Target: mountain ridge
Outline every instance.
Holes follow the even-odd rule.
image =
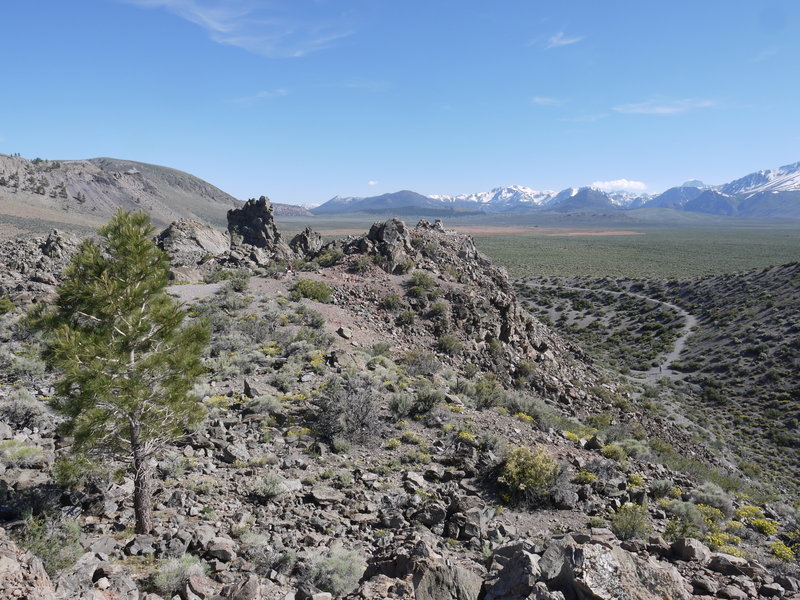
[[[416,207],[420,214],[433,214],[447,207],[477,211],[484,213],[526,213],[542,211],[561,213],[604,210],[613,211],[654,207],[708,214],[749,218],[800,218],[800,161],[779,168],[758,171],[728,183],[716,186],[704,186],[700,180],[692,180],[655,195],[639,194],[623,191],[609,191],[590,186],[577,188],[572,187],[559,191],[543,190],[517,185],[494,188],[490,191],[455,195],[430,194],[424,195],[406,190],[372,197],[335,197],[312,210],[312,214],[336,214],[348,212],[366,212],[383,214],[391,210],[395,195],[402,195],[402,204],[405,208]],[[417,202],[410,202],[410,198],[418,198]]]

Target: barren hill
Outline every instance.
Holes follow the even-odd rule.
[[[241,206],[241,202],[214,186],[192,175],[170,168],[138,162],[108,158],[71,161],[29,160],[16,156],[0,155],[0,219],[15,224],[21,229],[39,231],[67,225],[94,227],[104,222],[120,207],[129,210],[141,209],[149,213],[154,223],[163,226],[180,218],[190,218],[224,228],[227,209]]]

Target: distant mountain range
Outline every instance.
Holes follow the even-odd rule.
[[[589,187],[566,189],[562,191],[538,190],[522,186],[499,187],[490,191],[456,196],[438,195],[424,195],[407,190],[370,197],[335,197],[310,211],[316,215],[324,215],[359,212],[379,214],[409,214],[434,215],[474,213],[511,213],[552,212],[559,213],[602,212],[654,208],[662,208],[699,213],[750,218],[800,218],[800,162],[774,169],[758,171],[726,184],[706,187],[701,181],[693,180],[656,195],[610,192]]]
[[[121,207],[129,210],[140,209],[147,211],[158,228],[180,218],[189,218],[225,228],[227,210],[241,206],[241,201],[197,177],[168,167],[111,158],[57,161],[25,158],[0,154],[0,237],[16,231],[45,231],[54,227],[92,229],[103,223]],[[688,216],[696,213],[766,219],[800,219],[800,162],[775,169],[755,172],[724,185],[708,186],[695,179],[656,195],[609,192],[588,187],[541,191],[521,186],[501,187],[485,192],[455,196],[434,195],[428,196],[407,190],[371,197],[336,197],[310,211],[304,207],[273,203],[275,216],[307,217],[351,213],[382,215],[446,217],[465,215],[506,215],[539,213],[623,216],[635,208],[655,215],[655,209]]]

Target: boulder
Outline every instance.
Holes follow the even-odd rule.
[[[439,524],[443,523],[447,516],[446,508],[439,502],[434,500],[429,500],[423,504],[422,508],[412,515],[412,520],[417,521],[428,527],[432,527]]]
[[[339,491],[327,486],[315,486],[309,494],[309,497],[312,502],[318,505],[328,505],[343,502],[345,499],[345,495]]]
[[[707,566],[711,570],[715,572],[730,576],[743,575],[748,569],[748,562],[746,559],[722,553],[713,553]]]
[[[483,580],[479,575],[460,566],[442,563],[441,561],[426,562],[417,565],[414,575],[413,580],[415,600],[477,600],[481,591]]]
[[[187,219],[182,219],[172,223],[157,236],[156,241],[157,245],[169,255],[172,263],[176,265],[193,265],[203,262],[206,258],[221,256],[230,250],[230,239],[227,234],[199,222]]]
[[[784,588],[787,592],[794,593],[800,592],[800,579],[793,577],[785,575],[780,575],[775,578],[775,582]]]
[[[213,597],[216,592],[216,587],[212,579],[206,576],[198,574],[191,574],[187,579],[183,596],[190,597],[189,592],[201,600],[205,600]]]
[[[553,493],[553,502],[556,508],[564,510],[570,510],[575,508],[579,501],[579,496],[574,486],[557,486]]]
[[[521,544],[513,547],[513,553],[509,558],[503,557],[504,565],[496,577],[486,582],[487,590],[484,600],[514,600],[518,598],[527,598],[533,593],[541,573],[540,566],[540,557],[525,550]]]
[[[581,600],[590,598],[594,600],[660,600],[666,597],[683,600],[689,597],[684,588],[684,581],[676,569],[651,557],[644,559],[617,546],[610,547],[599,544],[578,545],[567,539],[550,544],[539,562],[542,580],[546,581],[549,589],[561,591],[567,600]]]
[[[226,587],[223,591],[222,596],[229,600],[260,600],[261,596],[259,589],[258,576],[251,575],[237,583]]]
[[[723,598],[730,600],[746,600],[751,597],[744,591],[732,585],[728,585],[720,589],[717,594],[718,597]]]
[[[229,538],[221,536],[213,538],[207,546],[207,553],[210,557],[215,558],[223,562],[230,562],[236,558],[236,554],[237,546],[235,542]]]
[[[781,597],[785,595],[786,591],[780,584],[774,582],[772,583],[763,585],[759,590],[759,594],[768,598],[777,597]]]
[[[223,450],[221,457],[224,462],[231,464],[238,462],[245,463],[251,459],[250,453],[243,442],[228,444]]]
[[[697,539],[689,538],[682,538],[675,541],[671,546],[671,551],[672,555],[681,560],[686,561],[697,562],[701,564],[707,563],[711,556],[711,552],[708,547]]]
[[[585,597],[612,600],[624,600],[628,598],[636,598],[642,600],[660,600],[668,596],[674,600],[688,598],[682,577],[674,567],[657,561],[651,557],[645,560],[618,547],[610,549],[600,545],[586,545],[584,549],[584,560],[581,574],[576,580],[576,589],[581,590]]]
[[[715,595],[719,589],[719,584],[714,578],[701,574],[694,577],[691,582],[694,593],[701,595],[706,594]]]
[[[142,534],[136,536],[125,546],[125,552],[129,555],[134,556],[151,555],[155,553],[156,549],[156,540],[153,536]]]

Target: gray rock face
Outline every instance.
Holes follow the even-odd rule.
[[[211,256],[221,256],[230,249],[230,239],[228,235],[209,226],[192,220],[182,219],[171,224],[157,236],[156,242],[159,247],[170,255],[173,264],[196,264]]]
[[[722,553],[712,553],[708,568],[711,570],[726,575],[732,576],[745,574],[749,563],[746,559]]]
[[[794,577],[782,575],[775,578],[775,582],[784,588],[788,592],[796,593],[800,591],[800,580]]]
[[[251,457],[244,443],[240,442],[235,444],[228,444],[223,450],[221,459],[227,463],[232,464],[238,461],[243,462],[247,462]]]
[[[708,547],[698,540],[691,538],[682,538],[677,540],[672,544],[671,549],[673,555],[681,560],[697,562],[704,564],[711,558],[711,552]]]
[[[376,254],[381,257],[384,268],[387,272],[392,273],[400,272],[405,261],[416,256],[416,251],[411,242],[412,238],[410,232],[402,220],[394,218],[382,223],[374,223],[367,235],[355,240],[345,247],[346,253],[358,252],[370,254]]]
[[[229,210],[227,214],[228,224],[228,229],[231,239],[231,247],[250,246],[264,250],[273,257],[284,258],[291,256],[291,250],[283,241],[274,221],[272,205],[265,196],[261,196],[258,200],[250,199],[241,208]]]
[[[619,547],[591,543],[579,545],[567,538],[550,544],[538,564],[540,579],[546,582],[549,589],[561,591],[567,600],[590,598],[597,600],[659,600],[666,597],[677,599],[688,599],[683,579],[675,568],[650,557],[646,560]]]
[[[211,540],[207,548],[207,553],[210,557],[215,558],[223,562],[229,562],[236,558],[237,545],[231,539],[221,536],[217,536]]]
[[[591,544],[584,546],[584,560],[582,572],[575,582],[576,590],[583,590],[585,597],[598,598],[606,600],[660,600],[665,597],[688,600],[689,597],[684,588],[683,579],[674,567],[658,562],[651,558],[644,560],[617,547],[611,549],[598,545]]]
[[[293,237],[288,246],[299,256],[312,257],[316,256],[322,248],[323,244],[323,240],[320,234],[313,231],[310,227],[306,227],[302,232]]]
[[[541,559],[538,555],[530,553],[521,548],[517,548],[515,553],[506,563],[495,580],[490,581],[485,600],[510,600],[518,598],[527,598],[532,594],[541,573],[539,565]]]
[[[426,561],[418,567],[413,580],[416,600],[477,600],[482,588],[482,578],[477,574],[456,565],[443,564],[439,561]]]

